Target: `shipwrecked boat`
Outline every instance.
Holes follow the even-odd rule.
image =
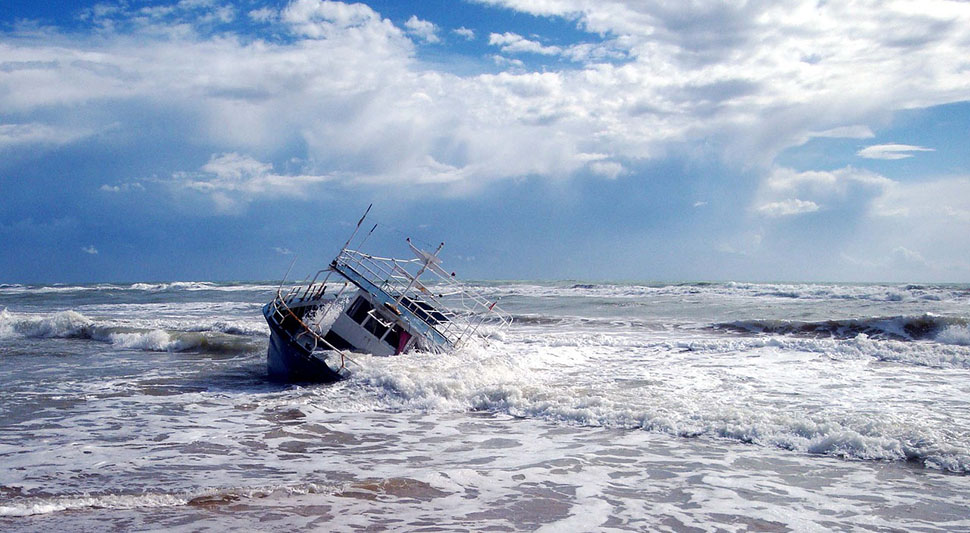
[[[463,286],[454,274],[443,270],[439,255],[444,242],[432,253],[416,247],[409,238],[405,240],[414,257],[405,259],[381,257],[350,248],[370,210],[369,206],[348,240],[327,268],[320,270],[308,281],[284,291],[282,284],[275,297],[262,308],[271,331],[266,360],[270,378],[292,382],[333,382],[349,375],[354,353],[359,352],[380,356],[400,355],[412,351],[442,352],[458,348],[471,338],[481,338],[509,326],[513,319],[494,302]],[[376,223],[354,248],[360,248],[377,227]]]

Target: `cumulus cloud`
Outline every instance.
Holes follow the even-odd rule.
[[[251,154],[254,161],[281,161],[295,153],[305,164],[305,176],[327,176],[347,182],[389,185],[442,184],[423,193],[442,194],[474,190],[496,180],[535,175],[555,180],[579,172],[619,176],[625,170],[604,161],[622,161],[627,172],[641,163],[693,145],[725,164],[760,168],[766,177],[751,205],[762,206],[796,199],[829,208],[834,199],[802,190],[780,191],[773,160],[780,151],[814,137],[870,138],[870,124],[888,112],[970,99],[964,51],[970,39],[970,4],[939,1],[917,12],[902,4],[788,2],[784,3],[632,3],[613,0],[482,0],[522,12],[564,18],[588,33],[588,42],[552,46],[542,37],[499,31],[489,35],[489,43],[506,55],[531,54],[530,63],[548,61],[534,72],[516,57],[496,56],[500,71],[456,75],[420,61],[414,41],[437,36],[437,27],[414,17],[399,27],[365,4],[314,0],[295,0],[276,8],[254,8],[245,16],[260,22],[254,34],[242,34],[229,23],[240,17],[220,2],[156,4],[99,4],[84,13],[98,36],[48,30],[43,39],[10,31],[0,35],[0,112],[29,124],[49,124],[44,117],[69,115],[75,132],[101,131],[108,123],[128,124],[132,108],[142,115],[179,116],[187,138],[218,154]],[[235,182],[235,194],[274,194],[251,179],[236,180],[185,164],[186,181],[226,193]],[[59,138],[53,133],[6,124],[0,132],[0,145],[20,149],[40,138]],[[842,180],[843,195],[878,194],[880,185],[859,179]],[[823,190],[826,176],[804,176],[800,185]],[[581,62],[562,67],[562,57]],[[605,162],[591,165],[590,153]],[[262,169],[262,176],[283,175]]]
[[[92,245],[81,247],[81,251],[87,254],[92,255],[96,255],[99,253],[97,249]]]
[[[234,212],[244,204],[261,197],[281,197],[304,198],[313,187],[331,180],[332,176],[298,175],[284,175],[273,172],[273,165],[256,160],[250,156],[237,153],[213,154],[209,161],[196,172],[178,172],[166,183],[182,190],[194,191],[208,195],[219,209],[224,212]]]
[[[913,152],[918,152],[935,151],[934,149],[902,144],[882,144],[867,147],[857,152],[857,156],[870,159],[895,160],[913,157]]]
[[[776,206],[771,211],[784,211],[783,206],[806,209],[811,208],[808,204],[792,203],[791,198],[798,198],[815,205],[814,212],[820,204],[832,208],[843,208],[860,212],[868,210],[875,200],[897,185],[895,181],[873,172],[849,166],[831,171],[798,171],[783,167],[775,167],[766,179],[757,195],[759,206],[771,205]]]
[[[495,46],[499,46],[502,52],[511,54],[522,53],[530,53],[544,55],[557,55],[562,52],[562,48],[555,46],[546,46],[536,41],[527,39],[517,34],[509,32],[502,33],[504,34],[491,33],[489,37],[489,44]]]
[[[583,62],[592,63],[628,59],[630,55],[629,51],[622,46],[618,46],[615,40],[594,43],[584,42],[562,47],[551,45],[544,45],[539,41],[526,38],[518,34],[510,32],[500,33],[491,33],[489,37],[489,45],[499,46],[502,53],[509,54],[535,54],[545,56],[560,56],[576,62]]]
[[[605,42],[628,53],[632,61],[609,73],[620,88],[623,80],[630,80],[635,109],[674,114],[692,138],[712,130],[727,146],[727,153],[743,155],[738,160],[767,162],[784,147],[800,144],[817,132],[866,137],[865,123],[887,110],[920,107],[967,99],[970,86],[960,64],[946,58],[964,55],[970,32],[970,4],[934,0],[917,12],[901,4],[787,2],[770,4],[755,2],[738,3],[696,2],[675,4],[635,3],[612,0],[482,0],[487,3],[542,16],[556,16],[575,20],[582,28],[608,37]],[[716,89],[707,98],[677,98],[703,82],[726,88],[732,78],[746,81],[753,90],[740,93]],[[711,130],[694,120],[713,119]],[[861,74],[872,82],[857,84]]]
[[[395,41],[400,45],[401,41],[397,40],[403,33],[367,5],[360,3],[349,4],[341,2],[312,0],[294,0],[281,13],[282,21],[290,25],[291,29],[300,35],[316,39],[329,39],[344,40],[366,44]]]
[[[431,22],[419,19],[414,14],[404,23],[409,33],[428,43],[438,43],[440,40],[436,33],[438,28]]]
[[[475,39],[475,34],[474,30],[467,28],[462,26],[451,31],[456,34],[460,36],[469,41]]]
[[[761,214],[770,217],[784,217],[814,212],[819,210],[819,206],[815,203],[811,201],[806,201],[795,198],[781,201],[771,202],[758,206],[757,211]]]

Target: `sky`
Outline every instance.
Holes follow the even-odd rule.
[[[970,282],[970,1],[781,1],[455,0],[344,2],[313,0],[17,1],[0,4],[0,283],[69,283],[184,280],[268,280],[326,265],[364,210],[397,242],[410,235],[419,243],[446,242],[441,257],[463,278],[658,281],[721,280],[753,281]]]

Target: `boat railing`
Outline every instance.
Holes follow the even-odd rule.
[[[421,259],[402,259],[381,257],[350,249],[343,249],[334,261],[334,266],[348,267],[399,304],[409,309],[415,316],[437,332],[454,346],[458,346],[481,330],[481,326],[487,321],[504,328],[511,324],[512,318],[495,301],[491,301],[481,294],[464,286],[436,264],[432,265]],[[431,281],[424,281],[421,276],[427,276]]]
[[[346,367],[347,362],[358,364],[344,351],[334,346],[309,325],[305,323],[304,319],[290,308],[287,298],[283,296],[281,290],[277,290],[277,295],[270,304],[271,308],[271,316],[276,324],[281,325],[284,321],[289,319],[299,324],[301,331],[292,336],[292,341],[298,342],[304,346],[308,353],[312,353],[319,347],[336,352],[340,358],[340,365],[338,372]],[[303,336],[312,340],[312,345],[302,341]],[[291,289],[290,293],[295,292]]]
[[[326,292],[327,278],[322,281],[318,281],[321,274],[329,272],[329,269],[320,269],[314,276],[311,281],[308,277],[303,282],[293,286],[284,294],[279,291],[283,300],[291,304],[318,300],[322,299]]]

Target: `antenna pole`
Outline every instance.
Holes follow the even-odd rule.
[[[282,287],[286,280],[289,274],[297,259],[296,255],[291,262],[279,285],[277,295],[280,296],[281,294]]]
[[[370,204],[365,211],[363,215],[358,222],[352,234],[341,249],[341,252],[347,248],[352,240],[356,235],[360,228],[364,220],[374,204]]]

